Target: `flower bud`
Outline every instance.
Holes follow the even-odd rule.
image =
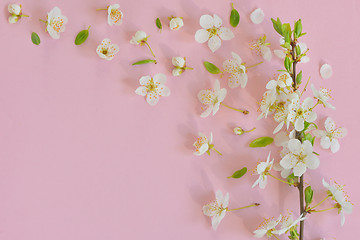
[[[169,23],[169,26],[171,30],[177,30],[181,28],[181,26],[182,28],[184,24],[182,18],[178,17],[174,17],[176,18],[172,18]]]
[[[16,15],[20,15],[21,13],[21,6],[16,4],[9,4],[8,6],[8,10],[10,14]]]
[[[236,135],[240,135],[244,134],[244,130],[240,127],[236,127],[236,129],[235,127],[233,131]]]
[[[178,76],[182,74],[183,73],[183,69],[179,68],[174,68],[172,72],[173,76]]]
[[[175,67],[179,67],[181,68],[185,67],[186,62],[185,59],[186,58],[180,57],[173,57],[172,59],[172,63]]]
[[[12,24],[16,23],[19,19],[19,17],[15,15],[13,15],[9,17],[8,20],[10,24]]]

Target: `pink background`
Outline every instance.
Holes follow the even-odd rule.
[[[332,154],[317,147],[321,162],[320,168],[306,173],[306,180],[315,190],[315,200],[319,202],[325,195],[321,179],[334,179],[344,184],[354,206],[354,213],[347,216],[345,227],[340,228],[340,218],[335,211],[322,214],[311,214],[306,222],[306,239],[314,240],[324,237],[328,239],[349,239],[358,234],[360,192],[358,183],[359,115],[358,99],[360,84],[358,73],[360,2],[356,0],[339,1],[333,0],[301,1],[278,0],[234,1],[241,16],[240,24],[234,31],[235,39],[223,42],[222,47],[213,55],[206,45],[195,43],[194,36],[201,15],[215,13],[222,18],[225,26],[229,27],[230,1],[189,0],[123,1],[78,0],[74,1],[36,0],[22,0],[24,13],[32,16],[14,25],[7,24],[7,1],[1,3],[0,40],[1,45],[0,86],[0,240],[50,240],[186,239],[253,239],[252,234],[264,217],[276,216],[289,210],[298,213],[298,191],[272,179],[265,190],[250,188],[256,177],[249,174],[237,181],[225,178],[242,167],[255,168],[257,161],[266,159],[269,149],[279,161],[279,148],[250,149],[247,144],[254,138],[271,134],[275,124],[271,119],[256,121],[258,115],[256,102],[260,100],[266,84],[283,65],[276,57],[270,62],[249,70],[249,82],[245,89],[228,89],[227,105],[249,109],[250,114],[246,116],[222,107],[215,116],[204,119],[200,119],[201,107],[196,98],[197,92],[210,87],[217,77],[204,71],[202,62],[206,60],[221,66],[223,61],[230,58],[231,51],[235,51],[250,65],[262,60],[247,48],[250,41],[266,33],[273,49],[278,48],[279,35],[272,30],[271,17],[279,17],[285,22],[292,22],[302,17],[303,29],[309,34],[302,38],[309,46],[310,63],[300,66],[305,80],[310,76],[314,86],[331,88],[336,111],[320,109],[318,120],[322,123],[329,114],[340,125],[348,127],[349,135],[341,141],[341,152]],[[230,193],[230,209],[260,201],[261,207],[228,213],[216,232],[211,229],[210,219],[202,215],[202,206],[214,199],[214,192],[218,189]],[[162,98],[156,107],[149,106],[144,98],[134,93],[140,76],[164,73],[168,76],[167,86],[171,89],[171,96]],[[57,5],[70,20],[59,40],[54,40],[44,31],[45,25],[38,21]],[[215,146],[225,155],[193,156],[193,144],[198,131],[213,132]],[[135,61],[152,57],[147,48],[128,44],[136,30],[143,30],[150,35],[149,42],[157,56],[158,65],[130,66]],[[95,8],[100,8],[118,2],[125,16],[123,24],[119,27],[107,25],[105,11],[96,13]],[[95,52],[97,46],[106,36],[119,45],[120,51],[111,62],[100,59]],[[176,78],[171,76],[171,60],[172,56],[185,56],[193,69]],[[186,25],[176,33],[169,30],[166,18],[171,15],[182,16]],[[249,19],[249,14],[259,6],[265,11],[266,19],[261,25],[253,25]],[[73,42],[77,32],[91,26],[89,39],[82,46],[75,46]],[[321,80],[318,67],[325,62],[333,66],[334,76],[327,80]],[[245,129],[258,128],[253,133],[236,137],[231,131],[236,125]],[[37,32],[42,40],[39,46],[33,45],[30,39],[31,31]],[[157,17],[161,18],[165,29],[159,34],[154,22]],[[220,80],[223,87],[227,86],[225,77]]]

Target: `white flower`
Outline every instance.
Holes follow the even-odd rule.
[[[48,14],[47,19],[47,25],[46,29],[51,37],[54,39],[59,39],[60,37],[60,33],[65,31],[65,25],[68,21],[67,17],[62,15],[61,11],[58,7],[54,7]]]
[[[329,91],[326,89],[325,88],[321,89],[318,91],[313,84],[311,84],[311,88],[313,92],[314,97],[320,101],[324,106],[334,110],[337,109],[334,106],[327,102],[330,98],[331,97]]]
[[[121,25],[122,23],[123,15],[122,11],[119,10],[120,6],[119,4],[112,4],[114,5],[109,5],[107,9],[108,15],[108,23],[110,26],[115,25]]]
[[[139,81],[141,86],[136,89],[135,93],[142,96],[147,96],[146,100],[152,106],[157,104],[159,100],[160,96],[169,96],[170,92],[169,88],[164,85],[166,81],[166,76],[163,74],[155,74],[153,78],[150,76],[145,76],[141,77]]]
[[[257,120],[264,118],[264,117],[267,118],[268,114],[272,112],[271,107],[272,109],[273,104],[274,104],[276,99],[272,96],[275,96],[270,92],[272,91],[266,91],[263,95],[263,97],[260,103],[260,109],[261,113],[258,117]]]
[[[175,67],[172,72],[173,76],[178,76],[182,74],[186,69],[190,69],[192,70],[194,68],[187,67],[186,64],[186,58],[182,57],[173,57],[172,59],[172,63]]]
[[[21,5],[15,4],[9,4],[8,6],[8,10],[10,14],[15,15],[21,15],[22,9]]]
[[[313,103],[313,99],[309,97],[304,100],[302,104],[300,105],[299,99],[294,99],[289,106],[289,112],[287,120],[287,126],[288,128],[290,122],[294,123],[295,129],[298,131],[302,131],[304,128],[304,122],[306,121],[310,123],[315,121],[317,117],[316,113],[312,111]]]
[[[274,231],[276,231],[275,227],[279,224],[282,218],[282,216],[281,214],[277,220],[271,219],[273,218],[267,219],[265,219],[263,223],[258,227],[259,228],[252,233],[254,233],[254,237],[259,238],[261,238],[265,236],[265,235],[270,238],[270,237],[274,235]]]
[[[266,43],[266,35],[263,35],[263,36],[256,40],[252,41],[252,42],[250,45],[250,49],[255,50],[257,54],[262,56],[266,61],[270,61],[272,58],[272,53],[269,47],[270,43]]]
[[[220,89],[220,84],[219,80],[216,80],[214,84],[214,90],[201,90],[198,94],[198,98],[200,102],[206,106],[205,110],[201,115],[202,118],[209,116],[211,112],[214,116],[219,109],[221,102],[225,99],[226,95],[227,92],[225,88]]]
[[[235,88],[241,85],[241,88],[245,88],[246,85],[248,80],[248,77],[246,73],[246,68],[244,64],[242,64],[242,60],[239,55],[235,54],[237,53],[231,52],[233,59],[228,60],[224,61],[223,66],[225,71],[231,74],[230,78],[229,76],[228,84],[230,88]]]
[[[328,117],[325,121],[325,130],[314,130],[313,132],[314,136],[321,138],[320,143],[321,147],[324,149],[328,149],[330,148],[332,153],[335,153],[340,149],[340,145],[338,139],[345,137],[347,134],[347,130],[344,128],[338,128],[334,127],[336,126],[334,121],[332,118]]]
[[[264,14],[263,10],[260,8],[255,9],[250,15],[250,18],[253,23],[255,24],[259,24],[263,22],[265,14],[264,16]]]
[[[331,77],[333,73],[332,68],[329,64],[323,64],[320,69],[320,74],[323,79],[327,79]]]
[[[195,148],[194,156],[195,155],[199,156],[210,150],[210,144],[211,144],[213,140],[213,136],[211,132],[210,135],[209,140],[203,133],[199,132],[199,137],[195,142],[193,145]]]
[[[204,43],[208,40],[208,45],[212,52],[214,52],[220,48],[221,44],[221,40],[230,40],[235,37],[234,36],[234,35],[230,29],[223,27],[221,27],[222,23],[222,20],[215,14],[214,13],[213,17],[209,15],[202,15],[200,19],[200,24],[203,29],[198,30],[195,35],[195,40],[199,43]]]
[[[320,162],[317,156],[313,152],[313,147],[310,141],[306,140],[302,143],[297,139],[290,139],[287,147],[290,152],[284,156],[280,162],[280,165],[285,169],[293,169],[294,175],[300,177],[305,173],[307,168],[311,169],[315,169],[319,167]]]
[[[225,193],[225,197],[219,189],[216,193],[216,200],[213,202],[204,206],[203,207],[203,211],[204,215],[211,217],[212,217],[212,227],[215,231],[226,214],[228,205],[229,203],[229,193]]]
[[[300,222],[306,219],[306,217],[303,217],[302,213],[295,221],[292,216],[283,217],[281,227],[281,229],[274,231],[274,234],[281,235],[285,233],[295,226]]]
[[[172,17],[169,23],[169,26],[171,30],[178,30],[182,27],[184,26],[183,19],[180,17]]]
[[[99,57],[108,60],[112,60],[114,57],[117,52],[118,54],[119,48],[116,44],[111,44],[111,40],[107,38],[105,38],[97,48],[96,51],[98,53]]]
[[[13,23],[19,22],[17,21],[21,18],[20,17],[15,15],[11,15],[8,19],[8,22],[11,24],[15,24]]]
[[[141,44],[139,45],[144,45],[147,40],[148,37],[144,31],[137,31],[133,37],[132,38],[130,42],[132,44],[137,45]]]
[[[267,181],[267,176],[268,172],[272,169],[274,161],[274,159],[273,158],[271,162],[270,159],[270,152],[269,154],[266,162],[260,162],[257,167],[257,174],[259,174],[259,177],[252,186],[253,189],[256,185],[259,185],[260,188],[263,189],[266,187]]]
[[[352,213],[352,206],[351,202],[348,201],[347,196],[343,189],[343,186],[336,184],[337,185],[332,184],[332,186],[323,179],[323,186],[329,190],[328,194],[333,200],[337,202],[338,203],[334,206],[339,209],[339,213],[341,216],[341,226],[343,226],[345,222],[345,217],[344,213],[348,214]]]

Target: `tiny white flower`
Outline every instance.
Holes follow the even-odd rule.
[[[108,23],[110,26],[115,25],[122,25],[123,15],[122,11],[119,10],[120,6],[119,4],[112,4],[114,5],[109,5],[107,9],[108,15]]]
[[[332,118],[328,117],[325,121],[325,130],[314,130],[313,133],[315,137],[321,138],[320,140],[320,144],[323,149],[328,149],[330,148],[332,153],[336,153],[340,149],[340,145],[338,139],[345,137],[347,135],[347,131],[346,129],[341,127],[337,128],[336,127],[334,120]]]
[[[105,38],[97,48],[96,51],[100,58],[106,59],[107,60],[111,60],[114,58],[115,54],[119,52],[119,48],[116,44],[112,44],[110,39],[106,38]]]
[[[59,39],[60,37],[60,33],[65,31],[65,25],[68,21],[68,19],[67,17],[62,15],[61,10],[57,7],[55,7],[48,13],[47,17],[47,21],[46,23],[47,25],[46,29],[50,36],[54,39]]]
[[[258,229],[253,232],[254,233],[254,237],[259,238],[266,236],[269,238],[273,236],[274,235],[274,231],[276,231],[276,227],[280,222],[282,218],[282,216],[281,214],[277,220],[272,219],[274,218],[266,219],[264,220],[258,228]]]
[[[293,215],[288,216],[284,216],[281,222],[281,229],[274,231],[274,234],[281,235],[285,233],[302,221],[306,219],[306,218],[305,216],[304,218],[302,213],[298,218],[294,220],[292,216]]]
[[[327,79],[331,77],[333,73],[332,68],[329,64],[323,64],[320,69],[320,74],[323,79]]]
[[[320,162],[317,156],[313,152],[313,147],[310,141],[306,140],[302,143],[297,139],[290,139],[287,146],[289,153],[284,156],[280,162],[280,165],[285,169],[293,169],[294,175],[300,177],[306,172],[307,168],[311,169],[315,169],[319,167]]]
[[[213,135],[211,131],[210,136],[211,137],[207,138],[206,135],[200,132],[199,133],[199,137],[195,142],[193,145],[195,148],[194,156],[195,155],[199,156],[202,155],[210,150],[210,144],[211,146],[213,139]]]
[[[180,17],[172,17],[169,23],[169,26],[171,30],[178,30],[182,27],[184,26],[183,19]]]
[[[15,15],[11,15],[8,19],[8,22],[11,24],[15,24],[13,23],[19,22],[17,21],[21,18],[20,17]]]
[[[132,44],[137,45],[141,44],[139,45],[144,45],[147,40],[148,37],[144,31],[137,31],[133,37],[132,38],[130,42]]]
[[[306,121],[310,123],[315,121],[317,117],[316,113],[312,111],[313,103],[313,99],[309,97],[304,100],[302,104],[300,105],[299,99],[294,99],[289,106],[289,113],[287,119],[287,127],[289,127],[290,122],[294,123],[295,128],[297,131],[301,131],[304,129],[304,125],[305,121]]]
[[[246,73],[246,68],[244,64],[243,65],[242,60],[239,55],[233,52],[231,53],[233,59],[232,59],[224,61],[223,66],[225,71],[231,74],[228,81],[228,86],[231,88],[235,88],[241,86],[241,88],[245,88],[246,85],[248,80],[248,77]]]
[[[216,193],[216,199],[215,201],[204,206],[203,207],[203,211],[204,215],[211,217],[212,217],[212,227],[215,231],[226,214],[228,205],[229,203],[229,193],[225,193],[225,197],[219,189]]]
[[[263,10],[260,8],[255,9],[250,15],[250,18],[253,23],[255,24],[259,24],[263,22],[265,16]]]
[[[145,76],[141,77],[139,81],[141,86],[136,89],[135,93],[142,96],[146,96],[146,101],[152,106],[156,105],[158,103],[160,96],[169,96],[170,94],[170,89],[166,86],[164,85],[166,81],[166,76],[163,74],[157,74],[153,77],[149,76]]]
[[[211,51],[214,52],[220,48],[221,44],[221,40],[230,40],[235,37],[234,36],[233,32],[229,29],[221,26],[222,22],[221,18],[214,14],[213,17],[209,15],[202,15],[200,19],[200,24],[203,29],[198,30],[195,35],[195,40],[199,43],[204,43],[208,40],[208,45]]]
[[[268,114],[272,112],[274,110],[271,110],[272,107],[276,99],[275,100],[274,96],[271,91],[266,91],[263,95],[263,97],[260,103],[260,109],[261,113],[258,117],[257,120],[264,118],[267,118]]]
[[[206,107],[205,111],[200,116],[204,118],[210,115],[211,112],[214,116],[216,113],[219,109],[221,102],[223,102],[226,96],[227,92],[225,88],[220,89],[220,84],[219,80],[216,80],[214,84],[214,89],[212,90],[201,90],[198,94],[198,98],[200,102],[206,106]]]
[[[9,4],[8,6],[8,10],[10,14],[15,15],[21,15],[22,9],[21,5],[15,4]]]
[[[270,159],[270,153],[269,154],[266,162],[260,162],[257,167],[256,170],[259,177],[252,186],[252,188],[253,188],[258,185],[259,185],[260,188],[263,189],[266,187],[267,182],[267,178],[268,172],[272,169],[274,161],[274,159],[273,158],[271,162]]]
[[[266,61],[271,61],[272,57],[272,53],[269,47],[270,43],[266,43],[266,35],[263,35],[263,36],[256,40],[252,41],[250,45],[250,49],[255,50],[257,54],[262,56]]]
[[[174,66],[175,67],[172,72],[173,74],[173,76],[178,76],[182,74],[186,69],[188,69],[192,70],[194,68],[187,67],[186,64],[186,58],[182,57],[173,57],[172,59],[172,63]]]
[[[313,84],[311,84],[311,88],[313,92],[314,97],[320,101],[320,103],[324,105],[324,107],[327,107],[334,110],[337,109],[334,106],[327,102],[330,98],[331,97],[329,91],[326,89],[325,88],[321,89],[318,91]]]
[[[352,203],[350,202],[349,201],[347,196],[343,189],[343,186],[340,185],[336,183],[335,184],[331,184],[327,183],[323,178],[323,186],[328,189],[328,194],[333,200],[337,202],[338,203],[334,206],[339,209],[339,213],[341,216],[341,226],[343,226],[345,222],[345,213],[348,214],[352,213]]]

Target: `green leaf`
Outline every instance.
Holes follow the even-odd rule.
[[[205,61],[204,64],[205,67],[207,71],[213,74],[219,74],[221,72],[219,68],[213,64],[209,62]]]
[[[313,145],[314,145],[315,137],[316,136],[312,136],[310,133],[306,133],[304,137],[303,136],[303,141],[309,140],[308,141]]]
[[[256,139],[251,142],[249,146],[253,148],[260,147],[264,147],[272,143],[274,140],[273,138],[269,137],[265,136],[267,137],[261,137]]]
[[[157,61],[153,59],[144,59],[146,60],[141,60],[132,64],[133,65],[140,65],[149,63],[153,63],[157,64]]]
[[[308,186],[307,188],[306,186],[305,193],[305,201],[307,205],[311,204],[311,203],[313,199],[313,191],[311,187],[312,186]]]
[[[286,23],[282,25],[282,30],[285,42],[287,43],[291,43],[291,28],[289,23]]]
[[[80,31],[77,35],[75,39],[75,45],[80,45],[86,41],[89,35],[89,33],[90,25],[89,28],[85,30]]]
[[[284,62],[285,69],[290,73],[291,71],[291,65],[290,58],[287,56],[286,55]]]
[[[282,24],[279,18],[277,18],[276,22],[272,17],[271,20],[273,24],[274,29],[282,36],[283,36],[282,28]]]
[[[33,32],[32,31],[31,37],[31,41],[32,39],[33,44],[38,45],[40,44],[40,39],[37,33]]]
[[[247,170],[247,168],[245,167],[243,168],[242,169],[237,171],[232,174],[233,175],[227,178],[236,178],[236,179],[240,178],[246,174]]]
[[[298,85],[301,84],[302,76],[302,71],[301,71],[297,74],[296,79],[296,81]]]
[[[301,55],[301,49],[299,45],[298,44],[295,48],[296,55],[299,56]]]
[[[233,2],[232,4],[232,8],[230,16],[230,22],[231,26],[235,28],[236,27],[238,26],[240,20],[240,16],[237,10],[233,7]]]
[[[299,38],[302,32],[302,26],[301,19],[299,19],[296,23],[295,21],[294,31],[294,35],[295,39]]]
[[[158,27],[158,29],[162,30],[162,24],[159,18],[157,18],[155,22],[157,27]]]

